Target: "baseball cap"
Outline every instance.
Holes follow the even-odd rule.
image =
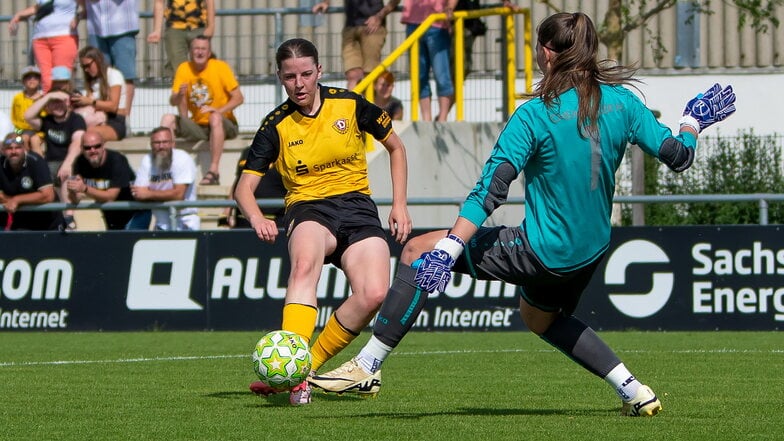
[[[68,67],[64,66],[55,66],[52,70],[52,81],[67,81],[71,80],[71,71]]]
[[[39,78],[41,74],[40,71],[38,67],[33,65],[32,65],[24,67],[21,71],[20,78],[23,79],[27,76],[31,74],[35,74],[39,76]]]

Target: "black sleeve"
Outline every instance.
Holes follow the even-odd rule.
[[[368,102],[363,96],[354,93],[357,104],[356,105],[358,126],[361,130],[370,134],[377,140],[383,140],[387,138],[392,130],[392,121],[390,116],[386,111],[372,103]]]

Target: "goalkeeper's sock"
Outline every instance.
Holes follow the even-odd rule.
[[[343,326],[337,318],[334,312],[328,320],[323,330],[314,341],[310,348],[312,359],[311,370],[315,371],[336,354],[349,345],[359,334],[352,331]]]
[[[356,360],[362,369],[368,373],[374,373],[380,369],[381,365],[394,348],[383,343],[374,336],[373,335],[357,356]]]
[[[617,366],[622,362],[593,330],[574,316],[559,316],[540,337],[546,341],[586,369],[603,379]]]
[[[641,384],[621,362],[614,368],[610,372],[604,379],[609,384],[614,387],[615,391],[624,402],[629,402],[635,397]]]
[[[373,336],[383,344],[392,348],[396,347],[415,322],[424,307],[428,297],[428,293],[418,288],[415,282],[416,269],[402,263],[398,265],[398,269],[392,284],[376,318],[373,328]]]
[[[293,332],[301,336],[309,343],[316,325],[317,316],[318,310],[313,306],[295,303],[290,303],[285,305],[283,309],[281,330]]]

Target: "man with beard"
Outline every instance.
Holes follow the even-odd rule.
[[[193,159],[184,151],[174,148],[174,136],[171,129],[162,126],[154,129],[151,134],[151,154],[143,157],[135,179],[134,184],[131,188],[132,196],[139,201],[153,201],[158,202],[184,200],[189,201],[196,201],[195,181],[196,173],[196,165]],[[198,230],[200,226],[200,220],[195,207],[177,209],[173,220],[168,209],[155,209],[151,212],[155,218],[155,229],[167,231],[180,230]]]
[[[76,203],[83,199],[88,198],[100,203],[115,201],[133,201],[130,185],[135,178],[135,174],[129,164],[128,160],[122,153],[105,148],[105,141],[99,132],[89,128],[83,135],[81,145],[82,153],[75,161],[73,167],[73,175],[66,183],[69,202]],[[145,230],[149,229],[152,213],[148,210],[101,210],[108,230]]]
[[[4,137],[0,159],[0,201],[6,210],[0,213],[0,227],[4,230],[56,230],[62,221],[62,216],[59,211],[16,211],[21,205],[33,205],[49,203],[55,201],[55,194],[49,170],[45,161],[40,155],[26,150],[23,137],[15,133],[11,133]]]

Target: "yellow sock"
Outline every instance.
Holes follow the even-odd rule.
[[[315,307],[308,305],[294,303],[290,303],[285,305],[283,309],[282,330],[293,332],[303,337],[309,343],[316,325],[318,311]]]
[[[344,327],[338,320],[333,312],[324,328],[310,348],[312,360],[312,371],[316,370],[332,357],[350,344],[357,336],[359,335]]]

